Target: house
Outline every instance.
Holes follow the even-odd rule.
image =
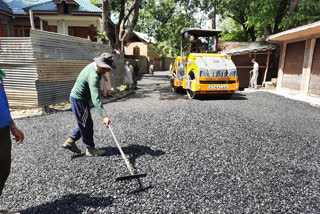
[[[133,31],[132,36],[128,39],[128,40],[126,44],[126,49],[125,51],[126,55],[131,55],[135,57],[144,56],[148,58],[149,62],[149,64],[153,64],[155,70],[160,70],[160,65],[161,57],[156,53],[151,49],[153,49],[152,45],[157,43],[157,41],[152,37],[150,37],[146,34]]]
[[[277,89],[284,89],[293,91],[301,94],[320,97],[320,21],[314,23],[302,26],[269,36],[267,41],[280,44],[281,48],[281,52],[278,71],[277,85]]]
[[[90,3],[90,0],[13,0],[0,0],[0,19],[1,17],[0,37],[30,37],[30,15],[33,15],[36,30],[37,29],[85,38],[91,37],[89,38],[94,41],[96,40],[95,36],[97,31],[101,30],[101,9]],[[31,10],[33,14],[30,14]]]
[[[272,61],[276,47],[275,45],[264,43],[256,42],[249,45],[241,47],[233,48],[221,52],[219,53],[230,55],[237,68],[239,81],[239,88],[243,89],[249,87],[249,82],[250,76],[249,71],[253,69],[253,65],[251,61],[254,58],[259,64],[258,85],[265,85],[266,80],[271,80],[271,78],[276,76],[276,70],[273,65]]]

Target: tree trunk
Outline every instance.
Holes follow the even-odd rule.
[[[215,0],[213,0],[212,3],[213,7],[212,8],[212,29],[216,29],[216,9]]]
[[[272,35],[272,28],[270,24],[266,25],[264,27],[264,34],[266,38],[271,35]]]
[[[250,37],[252,41],[256,41],[255,28],[253,25],[252,27],[248,28],[248,30]]]
[[[277,11],[277,15],[275,17],[274,24],[274,28],[272,33],[274,34],[279,32],[282,31],[282,28],[280,28],[280,25],[283,19],[283,18],[286,14],[287,13],[283,12],[287,10],[288,2],[290,0],[282,0],[280,5]]]
[[[125,10],[125,5],[126,1],[125,0],[121,0],[119,19],[118,23],[114,24],[111,19],[110,4],[111,3],[107,0],[103,0],[102,3],[102,15],[103,23],[105,34],[108,38],[112,47],[112,48],[120,50],[121,49],[123,50],[122,46],[131,35],[137,23],[137,22],[139,15],[139,11],[141,4],[141,0],[135,0],[132,4],[127,10],[127,13]],[[133,11],[134,13],[130,25],[127,24],[132,13]]]
[[[285,30],[287,30],[291,28],[292,27],[289,21],[294,14],[297,10],[298,9],[300,0],[290,0],[289,11],[287,24],[285,28]]]

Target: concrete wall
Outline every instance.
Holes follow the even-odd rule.
[[[161,69],[162,71],[166,71],[169,70],[171,62],[173,66],[175,59],[174,57],[162,57],[161,60]]]
[[[137,64],[139,69],[139,75],[148,73],[149,63],[149,61],[147,57],[145,56],[138,56],[126,55],[124,61],[129,60],[133,66],[134,65]]]

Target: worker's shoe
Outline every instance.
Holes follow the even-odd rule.
[[[106,151],[104,149],[88,148],[86,150],[86,156],[91,157],[105,156],[106,155]]]
[[[69,150],[75,153],[81,153],[81,151],[77,146],[75,142],[72,138],[69,137],[65,142],[63,145],[64,148]]]

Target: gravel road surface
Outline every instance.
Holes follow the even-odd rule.
[[[72,153],[62,149],[62,145],[75,124],[72,112],[67,111],[16,120],[17,125],[25,132],[25,143],[13,146],[13,154],[12,171],[0,201],[0,208],[12,208],[25,213],[158,213],[320,213],[320,175],[319,171],[320,155],[320,109],[299,101],[292,100],[266,92],[238,92],[232,99],[188,100],[186,95],[172,93],[165,72],[156,72],[154,77],[146,75],[140,82],[139,88],[134,95],[104,105],[112,121],[113,130],[135,170],[141,173],[147,173],[147,177],[137,180],[122,182],[114,182],[118,176],[129,175],[108,129],[103,126],[101,119],[95,109],[92,110],[95,127],[94,137],[97,148],[106,148],[108,155],[104,157],[90,158],[83,156],[72,158]],[[78,144],[84,152],[81,140]]]

